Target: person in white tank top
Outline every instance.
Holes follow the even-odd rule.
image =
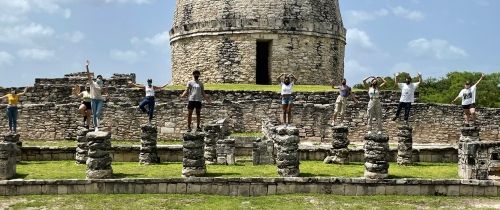
[[[298,80],[297,79],[293,74],[289,74],[287,75],[283,73],[277,78],[278,81],[281,85],[281,100],[283,111],[283,123],[287,125],[292,123],[292,118],[291,109],[292,107],[292,99],[293,87]]]
[[[150,125],[154,116],[155,102],[155,91],[164,89],[165,85],[161,87],[153,86],[152,83],[153,83],[152,79],[148,79],[147,82],[147,86],[136,84],[131,83],[133,82],[129,82],[129,87],[134,88],[140,88],[144,89],[145,93],[145,97],[141,103],[140,102],[139,108],[142,112],[148,114],[149,118]],[[148,109],[146,109],[146,106],[148,106]]]
[[[382,109],[380,99],[380,92],[379,88],[384,86],[386,84],[386,80],[384,78],[371,76],[364,79],[363,82],[365,86],[369,86],[368,92],[370,100],[368,104],[367,114],[368,120],[368,130],[369,128],[368,134],[371,134],[373,129],[374,120],[376,121],[377,125],[377,134],[381,134],[383,130],[382,121]],[[370,79],[372,79],[370,83],[366,82]],[[379,81],[382,81],[382,84],[378,85]]]

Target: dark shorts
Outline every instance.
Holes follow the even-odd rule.
[[[84,102],[81,104],[85,105],[86,109],[87,110],[91,110],[91,102]]]
[[[188,106],[188,108],[189,110],[200,109],[202,108],[202,102],[198,101],[189,101]]]
[[[468,105],[462,105],[462,107],[464,110],[468,110],[473,108],[477,108],[476,107],[475,103]]]

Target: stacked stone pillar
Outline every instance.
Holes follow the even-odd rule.
[[[365,135],[365,142],[364,146],[365,156],[364,154],[365,162],[365,169],[364,176],[369,179],[383,179],[388,178],[388,174],[389,164],[387,160],[387,156],[389,153],[389,136],[385,134],[376,134],[373,133]]]
[[[142,133],[141,134],[141,144],[139,158],[139,163],[148,165],[151,164],[155,164],[160,163],[160,159],[157,153],[157,129],[155,126],[147,124],[148,125],[142,125],[141,128]]]
[[[205,134],[196,132],[194,133],[188,133],[184,134],[183,139],[184,139],[183,146],[183,163],[182,176],[185,177],[201,176],[205,175],[207,171],[206,168],[204,154],[204,142]]]
[[[77,131],[76,141],[77,139],[77,146],[75,155],[75,159],[77,164],[86,164],[88,157],[88,143],[86,135],[90,132],[90,130],[83,127]]]
[[[280,126],[276,128],[277,135],[275,141],[277,148],[277,170],[279,175],[283,177],[298,177],[300,173],[299,164],[300,164],[299,157],[299,152],[298,152],[300,140],[299,135],[299,130],[295,127],[284,126]]]
[[[464,179],[487,179],[488,173],[488,168],[477,168],[479,164],[477,162],[478,158],[477,156],[478,144],[481,140],[480,139],[480,131],[479,127],[461,127],[461,135],[458,144],[459,149],[458,150],[458,172],[460,177]],[[484,173],[486,175],[480,175]]]
[[[271,140],[263,140],[259,138],[254,142],[253,143],[253,151],[252,153],[253,165],[258,165],[275,164],[275,159],[273,155],[274,153],[274,142]]]
[[[397,161],[398,165],[408,166],[413,164],[413,153],[412,146],[413,142],[412,139],[413,129],[412,127],[407,125],[403,125],[398,127],[397,139],[398,141],[398,152]]]
[[[236,163],[235,158],[235,139],[222,139],[217,141],[217,164],[228,165],[233,165]]]
[[[88,151],[87,168],[86,175],[87,179],[104,179],[111,178],[113,173],[112,166],[112,159],[109,152],[111,148],[111,132],[89,132],[86,136],[88,143]]]
[[[7,133],[9,134],[4,134],[4,141],[0,143],[0,180],[5,180],[13,178],[16,174],[16,166],[18,159],[18,155],[20,154],[20,150],[18,146],[19,138],[19,134]]]
[[[330,150],[330,154],[324,159],[324,163],[329,164],[349,164],[349,151],[348,147],[350,143],[349,139],[348,138],[348,127],[346,126],[336,126],[334,127],[333,128],[333,132],[332,149]]]
[[[213,164],[217,162],[217,142],[219,139],[221,131],[221,127],[217,124],[209,124],[204,126],[205,133],[205,137],[204,141],[205,145],[204,152],[204,157],[207,165],[208,164]]]
[[[21,156],[22,141],[20,139],[20,134],[16,133],[7,133],[3,135],[4,139],[4,142],[15,144],[17,147],[16,158],[16,162],[20,162],[22,157]]]

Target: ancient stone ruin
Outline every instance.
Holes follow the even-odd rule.
[[[86,135],[90,132],[90,130],[82,127],[81,126],[77,132],[77,138],[76,136],[77,146],[75,156],[76,163],[79,164],[86,164],[88,157],[88,143]]]
[[[87,168],[86,175],[87,179],[104,179],[111,178],[113,174],[112,165],[112,159],[109,152],[111,148],[111,133],[105,132],[99,131],[101,132],[90,132],[86,135],[88,143],[88,151]]]
[[[277,155],[276,156],[277,170],[279,175],[283,177],[298,177],[300,174],[299,163],[300,165],[298,150],[300,141],[299,132],[296,127],[282,126],[278,126],[276,129],[277,135],[275,139]]]
[[[331,129],[333,129],[332,144],[332,149],[330,149],[330,155],[325,158],[324,163],[329,164],[348,164],[349,162],[349,150],[348,145],[349,147],[350,142],[348,138],[349,131],[348,127],[344,126],[336,126]]]
[[[208,124],[204,126],[205,133],[205,137],[204,141],[205,145],[204,150],[204,155],[206,163],[207,164],[212,164],[217,162],[217,142],[220,137],[221,130],[219,125],[215,124]]]
[[[160,159],[157,153],[157,130],[156,126],[151,125],[147,124],[148,125],[142,125],[141,128],[142,132],[141,137],[141,144],[139,158],[139,163],[148,165],[149,164],[153,164],[160,163]]]
[[[365,154],[365,168],[364,177],[371,179],[384,179],[388,178],[389,163],[387,160],[387,156],[389,152],[389,136],[385,134],[376,134],[373,133],[365,135],[365,142],[364,146]]]
[[[16,133],[6,133],[3,135],[4,139],[3,141],[7,143],[11,143],[16,145],[18,149],[16,150],[17,152],[15,153],[16,157],[16,161],[19,162],[21,161],[21,150],[20,150],[22,146],[22,142],[20,139],[20,134]]]
[[[217,141],[216,149],[217,155],[217,164],[228,165],[233,165],[236,163],[235,156],[235,149],[236,151],[235,142],[236,144],[235,139],[221,139]]]
[[[397,127],[399,131],[397,135],[398,146],[398,150],[397,163],[400,165],[405,165],[407,166],[412,164],[413,162],[412,157],[413,159],[413,151],[412,147],[413,141],[413,128],[409,126],[405,125]]]
[[[274,149],[274,141],[270,140],[262,140],[260,137],[253,142],[253,146],[252,155],[253,165],[260,165],[275,164]]]
[[[459,161],[458,170],[459,176],[464,179],[476,179],[480,180],[497,179],[500,177],[500,142],[483,142],[480,138],[480,127],[463,127],[461,130],[461,136],[458,143],[458,156]]]
[[[200,176],[204,176],[207,171],[205,163],[204,154],[204,142],[205,134],[196,132],[197,133],[188,133],[184,134],[183,141],[184,139],[183,146],[183,162],[182,176],[185,177]]]
[[[16,165],[19,160],[17,156],[19,155],[21,151],[16,143],[19,142],[19,134],[14,134],[8,133],[3,135],[4,139],[3,142],[0,142],[0,180],[5,180],[13,178],[16,174]]]

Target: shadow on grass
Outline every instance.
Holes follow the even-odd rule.
[[[25,179],[28,175],[29,174],[25,174],[17,173],[16,174],[12,179]]]
[[[117,179],[132,178],[137,178],[142,177],[145,175],[143,174],[133,174],[117,173],[113,173],[113,178]]]
[[[204,176],[209,177],[220,177],[235,176],[242,175],[239,173],[217,173],[209,172]]]
[[[326,174],[320,174],[304,173],[300,173],[300,175],[298,176],[303,177],[327,177],[332,175]]]

